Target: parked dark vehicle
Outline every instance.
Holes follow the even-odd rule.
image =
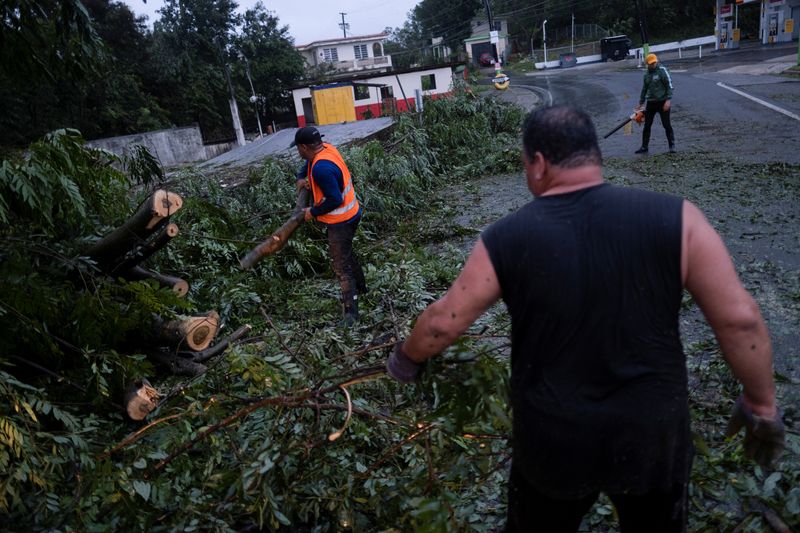
[[[617,36],[607,37],[600,40],[601,56],[601,61],[613,60],[614,61],[625,59],[628,55],[632,42],[626,35],[619,35]]]
[[[490,66],[494,64],[495,60],[493,56],[490,53],[486,52],[482,54],[479,57],[478,61],[481,66]]]

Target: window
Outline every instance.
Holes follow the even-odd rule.
[[[331,63],[338,62],[338,48],[324,48],[323,51],[323,57],[325,62]]]
[[[373,56],[375,57],[379,57],[383,56],[383,51],[381,47],[380,43],[374,43],[373,46]]]
[[[360,85],[356,84],[354,87],[355,100],[360,100],[369,99],[370,97],[369,91],[369,87],[365,85]]]
[[[421,76],[421,86],[423,91],[427,91],[429,90],[436,89],[436,82],[434,74],[425,75]]]
[[[382,100],[383,99],[388,98],[393,98],[393,87],[389,86],[383,86],[385,87],[381,87],[380,91]]]
[[[365,59],[369,58],[366,44],[362,44],[356,45],[354,47],[355,58],[358,60]]]

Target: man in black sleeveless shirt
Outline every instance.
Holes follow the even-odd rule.
[[[744,389],[735,406],[730,431],[746,426],[745,451],[764,465],[776,459],[783,445],[783,428],[775,397],[769,335],[754,299],[743,289],[723,241],[695,206],[679,197],[604,184],[596,133],[588,115],[572,108],[557,107],[535,111],[525,123],[523,156],[528,186],[536,199],[486,229],[449,292],[423,312],[408,339],[397,344],[386,365],[390,375],[402,382],[414,381],[422,362],[445,349],[501,296],[512,318],[511,401],[513,409],[513,460],[509,485],[508,531],[575,531],[601,491],[607,493],[616,507],[623,531],[683,531],[686,523],[686,492],[692,456],[685,359],[680,338],[678,316],[684,287],[691,292],[713,329],[728,363]]]

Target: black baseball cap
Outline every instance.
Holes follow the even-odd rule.
[[[290,147],[294,147],[298,144],[314,144],[321,142],[321,138],[325,135],[321,135],[318,129],[312,126],[309,126],[300,128],[296,131],[294,141],[290,145]]]

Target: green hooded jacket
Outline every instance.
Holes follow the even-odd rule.
[[[659,63],[656,69],[652,71],[648,68],[645,72],[644,77],[644,81],[639,102],[643,104],[647,101],[662,101],[671,99],[673,94],[673,86],[671,76],[667,68]]]

